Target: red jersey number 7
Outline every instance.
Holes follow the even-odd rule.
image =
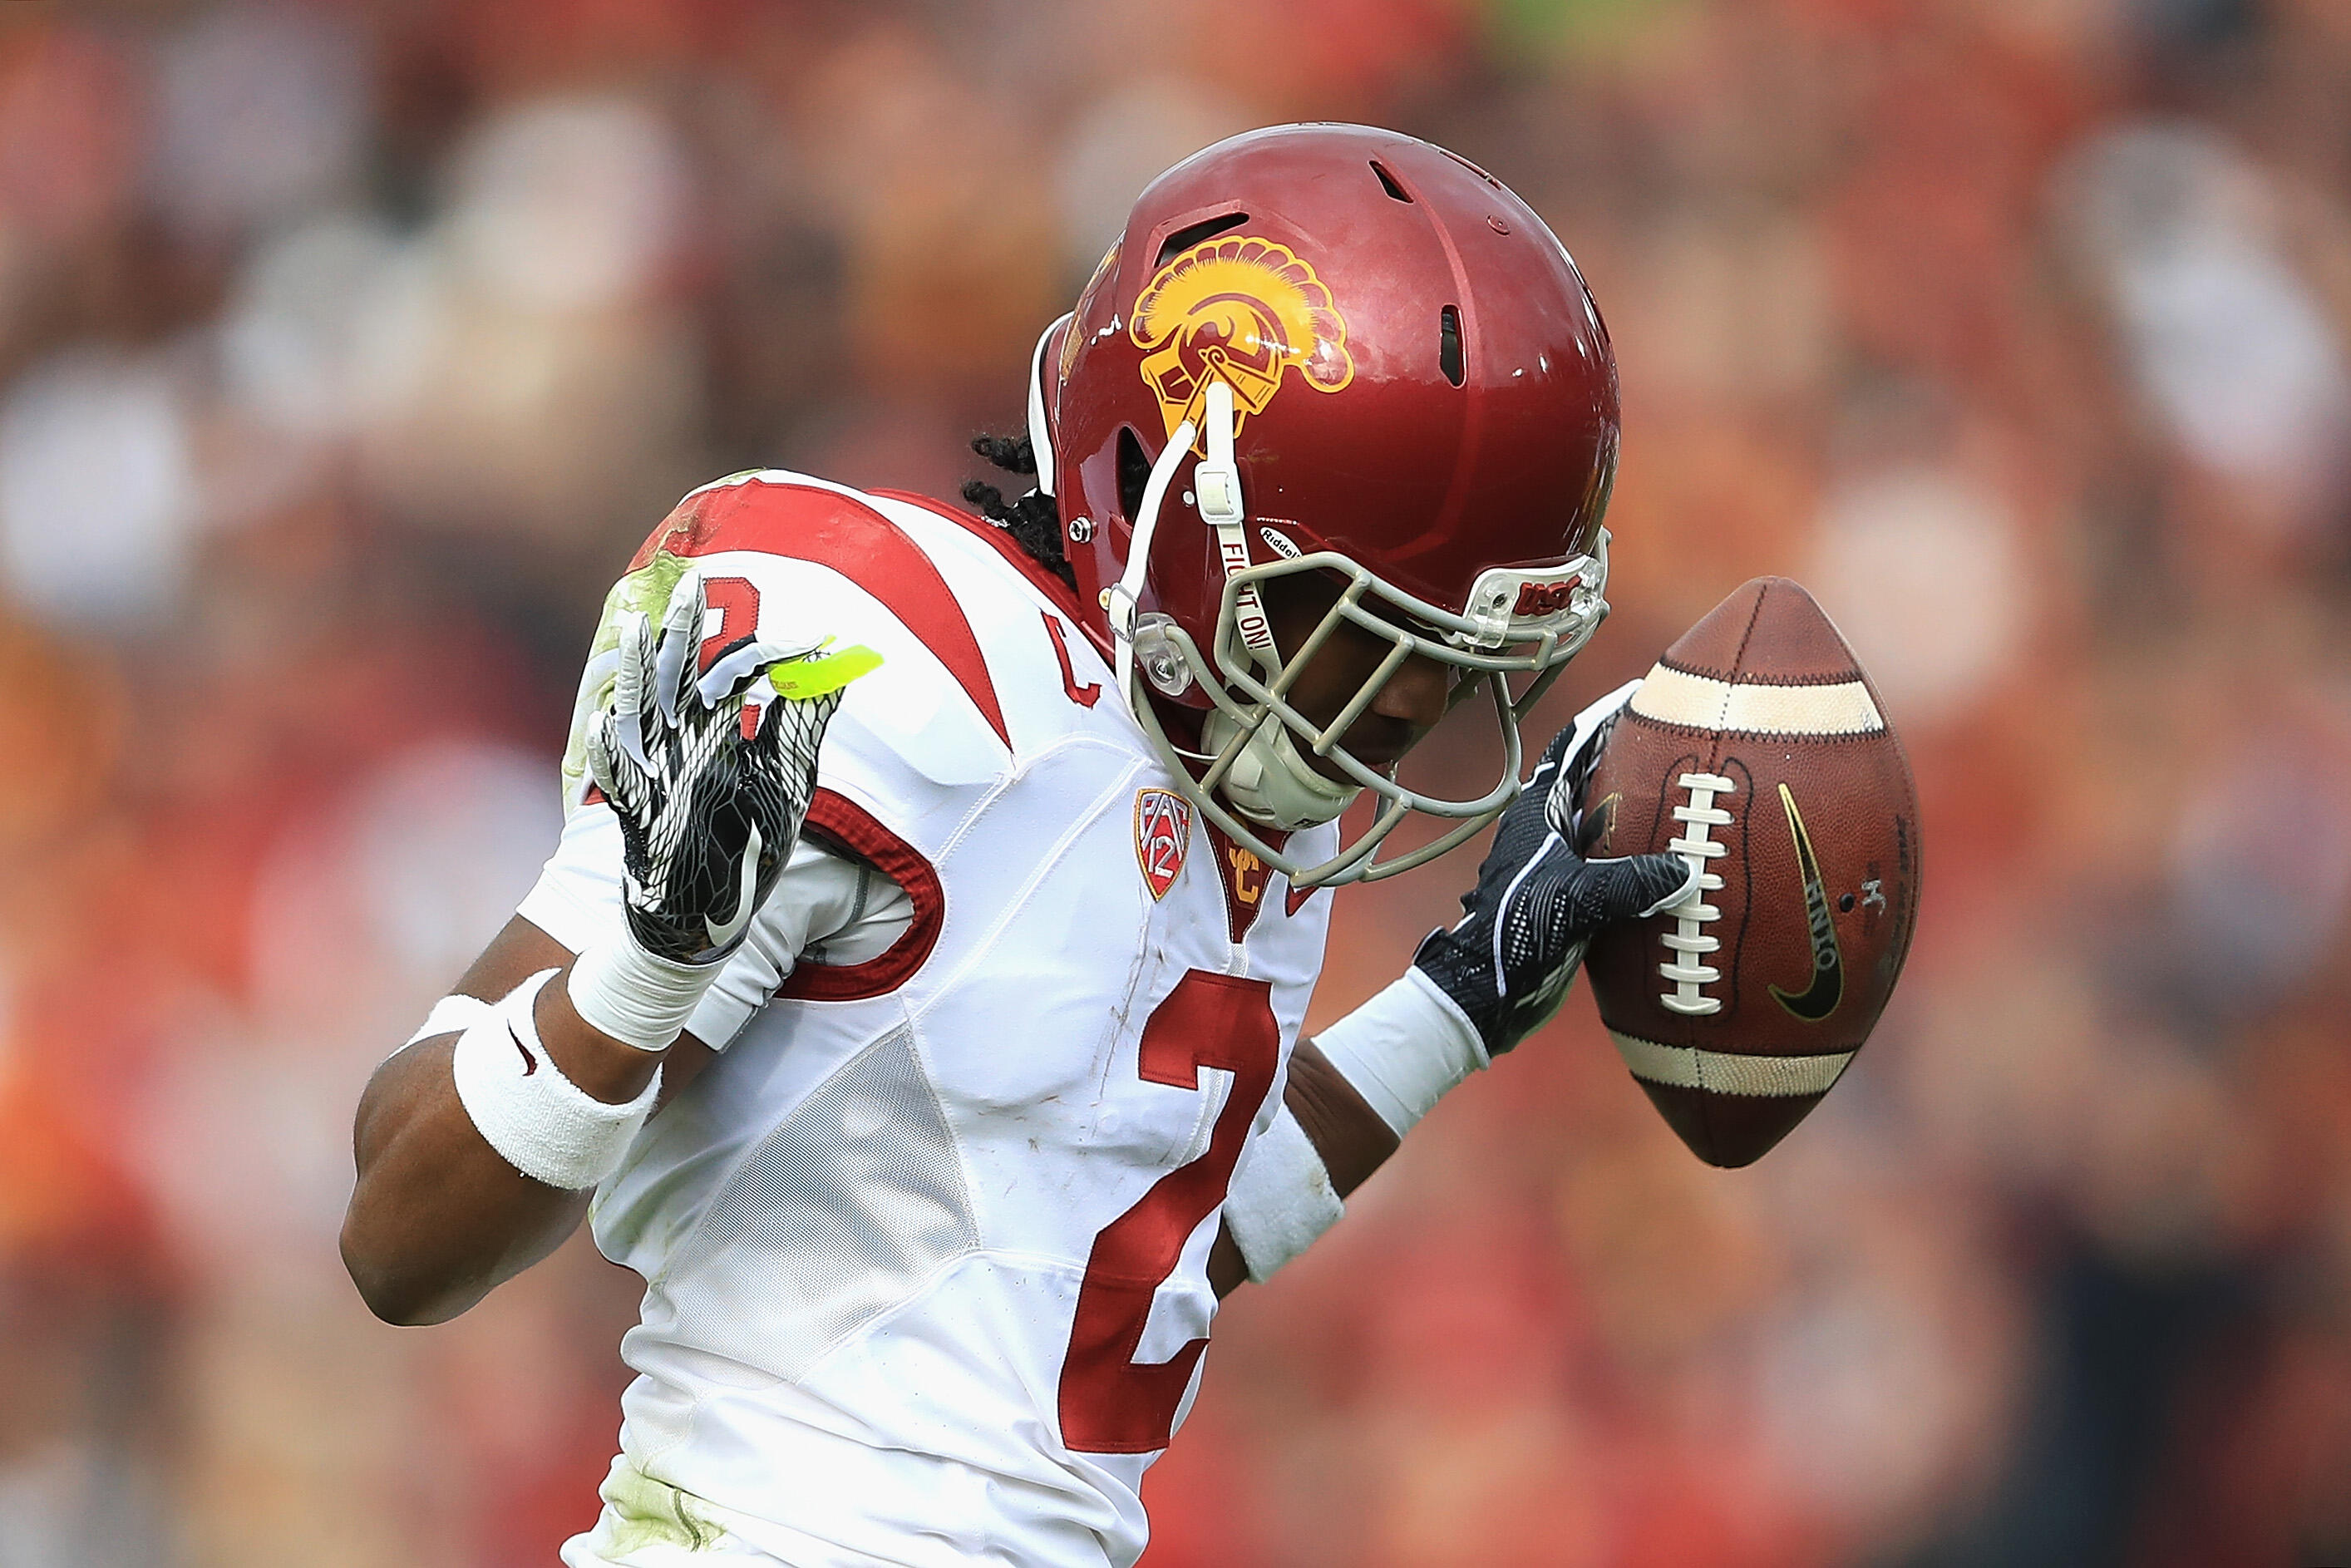
[[[1199,1068],[1226,1068],[1234,1081],[1205,1154],[1161,1177],[1140,1201],[1096,1234],[1078,1300],[1058,1398],[1063,1441],[1071,1451],[1145,1454],[1167,1447],[1179,1405],[1207,1340],[1193,1339],[1164,1364],[1134,1362],[1156,1289],[1175,1271],[1186,1239],[1222,1203],[1251,1124],[1271,1084],[1279,1061],[1280,1038],[1269,982],[1189,970],[1149,1017],[1139,1045],[1139,1076],[1150,1082],[1197,1090]]]

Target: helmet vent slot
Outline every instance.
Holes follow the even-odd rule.
[[[1439,361],[1441,369],[1447,380],[1457,388],[1464,385],[1465,371],[1458,310],[1456,306],[1447,305],[1440,311]]]
[[[1414,199],[1400,184],[1388,170],[1378,161],[1374,160],[1370,162],[1370,166],[1387,194],[1395,201],[1411,204]]]
[[[1121,513],[1131,524],[1137,519],[1153,466],[1153,461],[1144,451],[1138,436],[1131,426],[1121,426],[1116,443],[1118,487]]]
[[[1155,268],[1165,265],[1172,257],[1208,239],[1248,223],[1250,216],[1245,212],[1234,212],[1198,221],[1174,231],[1162,243],[1154,264]]]

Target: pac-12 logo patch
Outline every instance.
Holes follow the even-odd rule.
[[[1138,790],[1135,806],[1134,832],[1138,862],[1155,901],[1164,898],[1182,869],[1188,846],[1192,817],[1191,804],[1175,793],[1156,788]]]

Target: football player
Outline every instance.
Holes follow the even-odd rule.
[[[561,843],[516,916],[365,1092],[343,1255],[369,1305],[394,1322],[444,1321],[550,1250],[587,1215],[601,1249],[646,1280],[620,1446],[597,1526],[564,1549],[574,1568],[728,1560],[796,1565],[1131,1564],[1145,1544],[1141,1476],[1183,1418],[1219,1294],[1303,1249],[1437,1097],[1551,1017],[1596,926],[1671,904],[1692,880],[1677,857],[1586,862],[1575,852],[1574,791],[1611,704],[1553,739],[1522,788],[1519,719],[1605,614],[1605,508],[1617,451],[1617,382],[1605,329],[1569,256],[1529,206],[1473,164],[1400,134],[1329,124],[1259,131],[1205,151],[1152,183],[1076,305],[1036,347],[1027,441],[981,444],[1035,486],[1017,501],[976,486],[985,520],[931,501],[774,471],[735,476],[686,497],[614,588],[580,690]],[[1311,1043],[1297,1040],[1322,956],[1332,887],[1417,865],[1500,820],[1460,924],[1427,936],[1403,977]],[[1507,761],[1489,789],[1456,800],[1407,788],[1395,766],[1458,700],[1491,708]],[[1382,857],[1390,832],[1416,811],[1440,827],[1419,849]]]

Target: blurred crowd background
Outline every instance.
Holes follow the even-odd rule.
[[[1231,131],[1300,117],[1385,121],[1479,160],[1541,210],[1581,262],[1614,333],[1625,409],[1610,623],[1552,699],[1554,717],[1632,674],[1740,580],[1770,570],[1808,582],[1876,673],[1924,795],[1927,897],[1904,988],[1848,1079],[1776,1153],[1742,1173],[1701,1167],[1628,1082],[1585,1003],[1440,1108],[1317,1253],[1229,1306],[1197,1409],[1153,1482],[1155,1568],[1739,1568],[2293,1564],[2351,1560],[2351,9],[2337,0],[328,0],[0,5],[0,1568],[530,1565],[589,1521],[613,1434],[632,1280],[577,1244],[451,1326],[394,1331],[364,1313],[335,1257],[359,1087],[512,908],[558,829],[557,752],[598,601],[636,542],[687,487],[752,465],[953,495],[973,433],[1018,424],[1025,355],[1158,168]],[[1384,983],[1472,870],[1468,857],[1340,898],[1322,1019]]]

